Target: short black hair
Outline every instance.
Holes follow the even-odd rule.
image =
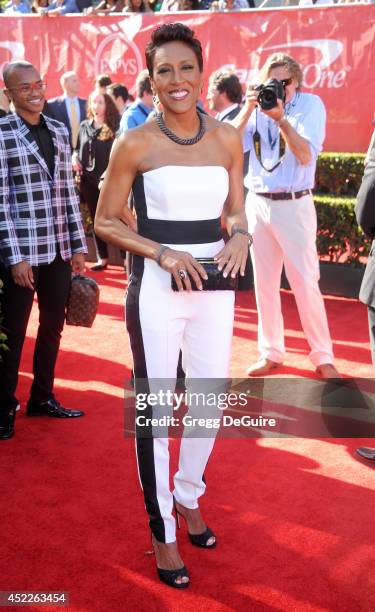
[[[100,87],[106,87],[112,84],[112,81],[109,75],[107,74],[99,74],[95,79],[94,83]]]
[[[236,74],[234,72],[226,70],[221,71],[219,70],[211,75],[210,82],[215,88],[219,93],[225,93],[230,101],[233,103],[241,104],[243,93],[240,81]]]
[[[185,25],[177,22],[164,24],[158,27],[152,32],[151,39],[147,45],[145,50],[146,64],[151,78],[153,74],[153,67],[154,57],[157,49],[167,43],[177,41],[181,42],[190,47],[195,54],[198,62],[200,72],[203,72],[203,55],[201,43],[195,36],[195,32]]]
[[[129,97],[129,93],[127,88],[123,85],[119,83],[115,83],[113,84],[112,84],[107,87],[107,91],[111,94],[116,98],[121,97],[125,103],[127,101]]]
[[[11,73],[15,70],[20,69],[32,69],[36,70],[35,66],[29,62],[20,60],[18,61],[10,62],[6,67],[3,72],[3,80],[6,87],[8,86],[10,78]]]

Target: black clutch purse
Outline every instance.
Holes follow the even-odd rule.
[[[222,271],[218,271],[218,263],[212,258],[195,258],[202,265],[206,272],[207,276],[207,280],[201,278],[204,291],[211,291],[236,290],[238,286],[238,274],[234,279],[230,276],[224,277]],[[171,286],[174,291],[179,291],[175,280],[172,274],[171,279]],[[191,285],[194,292],[199,290],[190,276]]]

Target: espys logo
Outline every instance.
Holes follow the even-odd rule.
[[[288,49],[311,49],[316,56],[317,51],[320,56],[319,60],[306,64],[301,64],[303,76],[303,84],[307,89],[326,88],[333,88],[337,89],[343,87],[349,67],[344,69],[334,70],[330,67],[342,53],[344,47],[342,42],[337,40],[323,39],[311,39],[257,48],[253,53],[258,58],[266,52],[266,55],[274,51],[280,51]],[[241,82],[254,82],[257,78],[259,73],[259,69],[252,69],[248,70],[238,69],[236,70]]]
[[[8,41],[0,41],[0,54],[2,49],[6,50],[7,61],[0,60],[0,73],[2,73],[8,63],[12,61],[23,60],[25,55],[25,48],[23,44],[18,42]]]
[[[120,83],[124,76],[132,77],[136,77],[142,69],[142,56],[136,44],[132,41],[123,33],[114,33],[106,37],[99,45],[95,57],[95,74],[105,73],[118,74]]]

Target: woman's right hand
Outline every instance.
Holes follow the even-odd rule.
[[[207,279],[207,275],[202,265],[189,253],[168,248],[162,254],[160,258],[160,267],[171,274],[174,278],[179,291],[191,291],[192,289],[191,283],[189,275],[199,290],[202,290],[202,283],[201,279]]]

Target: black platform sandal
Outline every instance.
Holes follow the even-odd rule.
[[[188,532],[188,535],[191,543],[196,546],[201,548],[212,549],[216,547],[217,543],[215,535],[208,526],[205,531],[199,534],[192,534]],[[174,509],[176,516],[176,520],[178,529],[180,529],[180,516],[182,516],[186,520],[186,519],[177,508],[176,501],[173,497],[173,503]],[[207,543],[211,538],[215,538],[214,542],[210,544]]]
[[[186,577],[189,578],[189,574],[187,569],[184,564],[181,568],[175,569],[166,569],[160,568],[156,565],[157,572],[159,577],[160,581],[166,584],[171,587],[179,589],[184,589],[188,588],[190,584],[190,579],[186,582],[176,582],[177,579]],[[155,551],[153,541],[153,534],[151,534],[151,540],[155,555]]]

